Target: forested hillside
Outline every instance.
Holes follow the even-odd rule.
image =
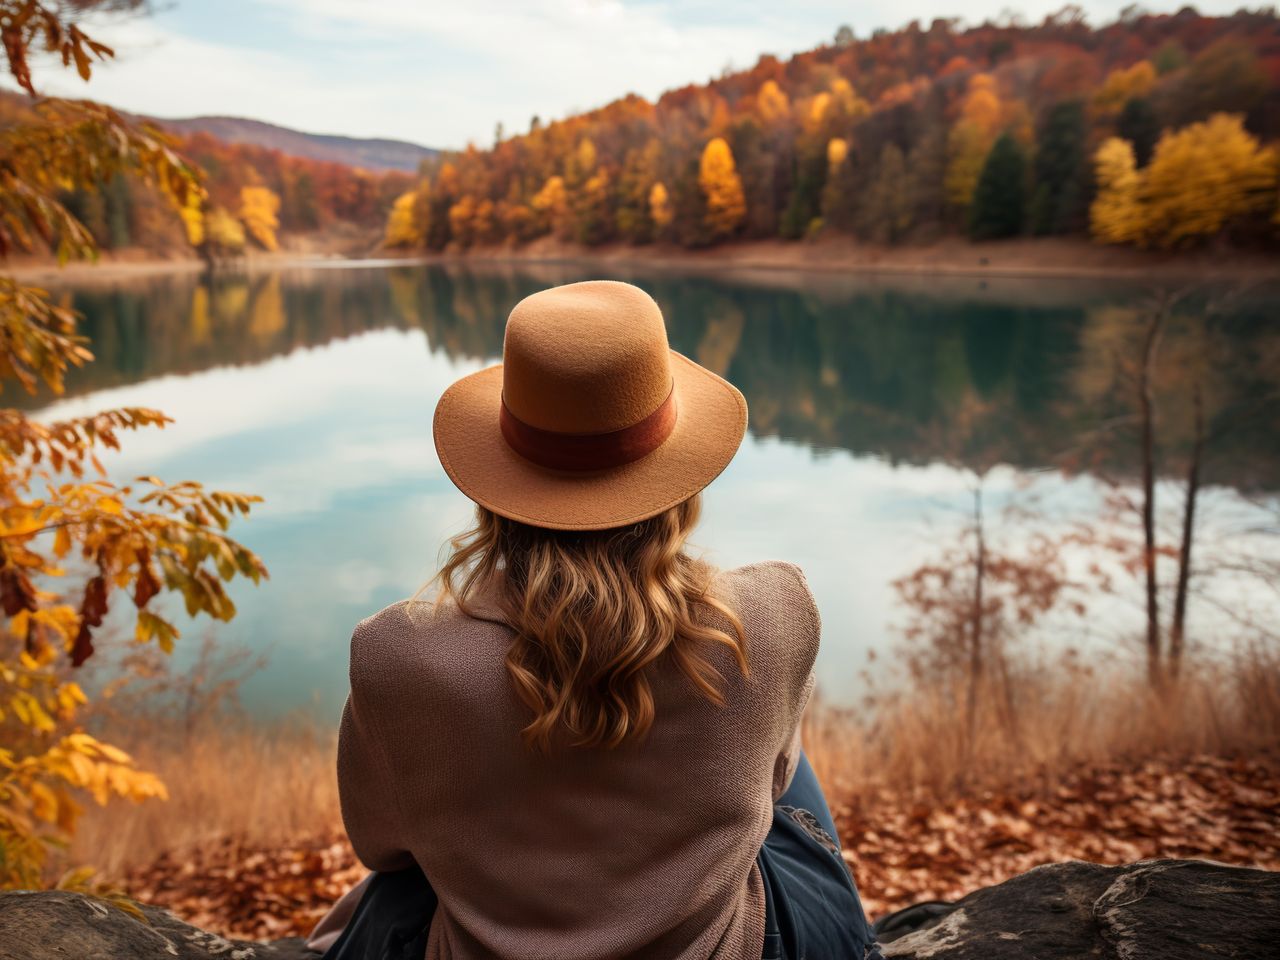
[[[134,176],[118,172],[94,189],[76,188],[65,195],[68,209],[84,223],[101,249],[113,252],[133,248],[160,255],[189,254],[194,250],[209,259],[242,253],[247,248],[277,250],[284,234],[352,234],[352,241],[371,247],[394,199],[413,184],[416,177],[403,171],[371,170],[338,162],[310,159],[252,143],[230,143],[200,130],[188,134],[172,134],[177,152],[202,170],[207,196],[180,216],[168,200]],[[0,91],[0,127],[31,120],[36,116],[31,99]]]
[[[398,199],[386,225],[388,245],[437,250],[524,243],[544,235],[588,245],[666,241],[693,248],[740,238],[802,238],[835,232],[887,244],[926,241],[947,233],[987,238],[1071,234],[1138,246],[1183,247],[1215,240],[1271,249],[1280,219],[1275,141],[1280,135],[1280,21],[1273,10],[1209,18],[1189,9],[1155,17],[1130,6],[1113,24],[1094,29],[1076,7],[1067,7],[1035,26],[1003,22],[965,28],[946,18],[860,39],[845,26],[830,44],[785,60],[763,55],[753,68],[668,92],[653,103],[632,94],[593,111],[546,124],[534,119],[527,133],[429,160],[417,185]]]

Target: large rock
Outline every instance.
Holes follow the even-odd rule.
[[[52,891],[44,892],[12,892],[0,894],[0,960],[204,960],[318,960],[319,955],[306,949],[300,939],[279,940],[269,944],[230,940],[186,924],[160,908],[142,905],[145,923],[114,905],[79,893]]]
[[[1280,873],[1201,861],[1154,860],[1114,867],[1076,861],[1042,866],[996,886],[978,890],[934,915],[920,928],[884,944],[884,957],[910,960],[1038,960],[1093,958],[1108,960],[1186,960],[1193,958],[1225,958],[1275,960],[1280,956]]]
[[[1280,873],[1195,861],[1153,860],[1115,868],[1075,861],[1041,867],[940,909],[922,927],[885,943],[884,957],[911,960],[1078,960],[1189,960],[1193,958],[1275,959],[1280,956]],[[54,892],[0,894],[0,960],[318,960],[298,939],[261,943],[228,940],[183,923],[159,908],[143,907],[145,923],[116,907],[82,894]]]

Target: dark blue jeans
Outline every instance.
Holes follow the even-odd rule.
[[[803,753],[791,784],[775,805],[772,826],[756,859],[764,882],[766,901],[764,960],[880,960],[880,954],[852,878],[840,854],[835,825],[811,766]],[[375,874],[342,935],[325,954],[323,960],[421,960],[438,899],[422,871],[416,866],[400,871]]]

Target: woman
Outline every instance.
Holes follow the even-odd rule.
[[[700,492],[729,462],[744,436],[747,404],[733,385],[668,348],[662,315],[651,297],[628,283],[591,280],[541,291],[516,305],[506,327],[503,363],[463,378],[445,391],[433,419],[436,448],[449,478],[478,506],[476,527],[453,541],[434,602],[400,601],[360,623],[351,642],[351,691],[341,723],[338,770],[343,819],[358,858],[375,873],[323,920],[310,941],[330,958],[602,958],[800,958],[842,960],[879,955],[841,854],[830,813],[799,743],[799,721],[810,691],[819,636],[819,615],[799,567],[772,561],[718,573],[683,550],[698,516]]]

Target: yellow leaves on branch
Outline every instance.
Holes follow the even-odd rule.
[[[187,612],[228,620],[236,610],[222,583],[238,576],[257,582],[267,574],[258,556],[226,535],[232,516],[246,514],[258,497],[205,490],[197,483],[164,484],[152,477],[139,478],[139,488],[109,483],[95,450],[119,448],[118,432],[168,423],[156,410],[129,408],[47,424],[34,423],[16,409],[0,409],[0,602],[7,634],[0,639],[0,888],[41,884],[51,846],[64,842],[76,824],[76,790],[103,804],[113,795],[137,800],[165,797],[164,787],[154,775],[137,770],[129,756],[75,728],[77,709],[87,701],[82,688],[61,674],[64,658],[77,668],[93,654],[93,637],[104,621],[113,595],[125,594],[137,614],[136,639],[170,649],[179,631],[150,603],[163,590],[182,596]],[[92,235],[63,202],[72,191],[94,192],[117,174],[132,175],[157,188],[179,209],[193,245],[244,243],[244,227],[221,207],[210,210],[196,170],[171,150],[166,134],[92,102],[46,99],[32,105],[25,120],[0,128],[0,258],[43,242],[62,259],[97,255]],[[93,359],[76,329],[77,314],[42,290],[0,276],[0,380],[13,379],[33,394],[41,383],[60,393],[66,369]],[[112,54],[63,18],[84,5],[0,0],[0,26],[10,73],[22,88],[34,94],[27,53],[37,41],[87,80],[93,58]],[[278,198],[262,190],[243,194],[241,211],[259,243],[273,245]],[[57,589],[61,560],[73,555],[88,570],[87,581]],[[84,480],[88,465],[103,479]],[[72,872],[74,882],[86,882],[84,870]]]
[[[149,799],[167,799],[167,791],[156,775],[137,769],[130,755],[81,731],[67,734],[41,752],[20,756],[10,749],[0,748],[0,852],[0,888],[26,888],[38,886],[48,855],[47,843],[41,842],[51,829],[65,837],[73,832],[81,810],[71,791],[86,791],[100,806],[115,796],[138,802]]]
[[[67,367],[79,367],[92,358],[83,338],[75,333],[75,313],[68,308],[54,303],[43,289],[23,285],[8,277],[0,276],[0,340],[4,345],[0,352],[0,381],[9,378],[16,379],[27,392],[34,394],[41,382],[55,393],[61,393]]]
[[[731,150],[725,138],[717,137],[708,142],[702,154],[699,172],[699,184],[706,201],[705,221],[714,239],[729,235],[740,225],[746,214],[745,196],[740,178],[737,174]]]
[[[1091,210],[1091,229],[1096,239],[1109,243],[1133,243],[1143,246],[1173,247],[1217,235],[1235,219],[1270,210],[1277,202],[1277,159],[1274,149],[1262,147],[1244,127],[1241,115],[1216,114],[1205,121],[1163,134],[1145,171],[1135,170],[1132,150],[1126,142],[1113,137],[1102,144],[1094,158],[1099,191]]]
[[[97,255],[92,236],[62,202],[68,191],[79,188],[92,191],[116,173],[131,173],[156,186],[180,208],[202,193],[198,172],[170,148],[167,136],[154,127],[129,121],[108,107],[87,101],[46,99],[32,107],[38,120],[5,127],[0,133],[0,154],[6,158],[0,169],[0,257],[18,250],[33,250],[37,239],[56,248],[60,261]]]
[[[115,55],[111,48],[85,35],[76,24],[64,22],[62,4],[49,4],[28,0],[5,0],[0,5],[0,20],[3,24],[4,44],[10,73],[19,86],[29,94],[36,94],[27,57],[28,50],[34,43],[59,56],[64,67],[74,64],[79,77],[86,82],[90,79],[93,59],[105,60]]]

